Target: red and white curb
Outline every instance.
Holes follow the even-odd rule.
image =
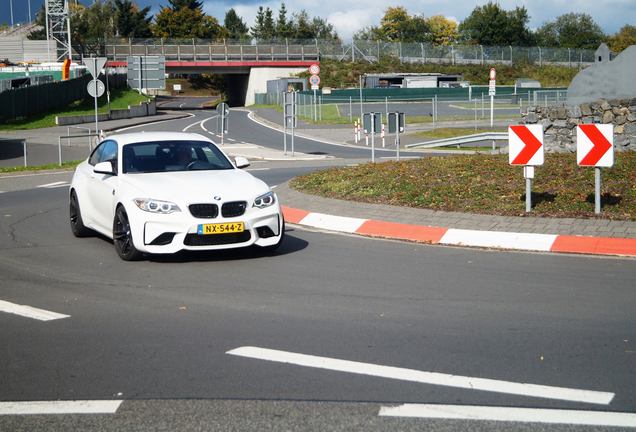
[[[412,241],[433,244],[488,248],[511,250],[534,251],[636,257],[636,239],[563,235],[471,230],[414,225],[368,219],[345,217],[312,212],[283,206],[284,219],[290,223],[332,231],[358,234],[366,236]]]

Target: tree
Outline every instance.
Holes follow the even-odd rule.
[[[290,38],[293,34],[293,28],[292,21],[287,19],[287,11],[285,3],[281,3],[279,10],[275,31],[278,38]]]
[[[403,34],[407,27],[408,23],[411,18],[404,7],[399,6],[397,7],[391,7],[387,8],[380,22],[380,31],[383,36],[383,39],[391,41],[395,41],[402,40]]]
[[[243,39],[247,38],[248,34],[248,27],[242,19],[236,12],[233,7],[226,12],[224,20],[224,26],[228,33],[228,38],[233,39]]]
[[[202,2],[198,0],[169,0],[170,8],[175,12],[183,8],[187,8],[193,10],[198,10],[202,12]]]
[[[328,23],[327,21],[320,17],[313,17],[311,24],[314,34],[314,38],[326,40],[339,40],[339,37],[332,24]]]
[[[103,48],[101,42],[106,38],[115,36],[116,31],[115,18],[115,8],[112,2],[107,1],[96,0],[90,7],[86,7],[80,4],[69,4],[69,15],[71,23],[71,40],[74,48],[82,55],[98,54],[102,54]]]
[[[212,39],[226,37],[228,32],[220,26],[216,18],[206,15],[199,9],[191,9],[187,7],[183,7],[175,11],[165,6],[157,15],[155,19],[155,23],[152,27],[152,32],[156,37],[167,38],[191,38]]]
[[[632,45],[636,45],[636,26],[630,25],[625,25],[615,34],[608,38],[608,45],[612,51],[617,52],[617,53],[622,51],[626,48]]]
[[[140,10],[131,0],[114,0],[115,14],[116,29],[118,36],[136,38],[144,38],[151,37],[152,33],[150,29],[150,24],[152,17],[147,16],[150,10],[150,6],[144,8]]]
[[[567,48],[578,48],[595,49],[603,42],[606,36],[600,27],[589,14],[581,13],[567,13],[556,18],[555,22],[547,22],[537,30],[537,42],[543,46],[557,46]]]
[[[448,19],[441,15],[431,16],[427,21],[429,32],[428,41],[433,44],[440,45],[449,45],[457,40],[458,36],[457,25],[455,21]]]
[[[487,45],[505,45],[526,46],[530,45],[534,42],[532,33],[527,26],[529,19],[527,11],[524,7],[517,7],[511,11],[506,11],[497,3],[490,1],[482,6],[477,6],[471,13],[459,26],[459,30],[463,39],[471,43]]]
[[[272,10],[268,7],[264,9],[261,5],[257,12],[256,20],[254,25],[251,29],[251,33],[254,38],[260,40],[270,40],[274,38],[275,34],[275,27],[272,12]]]

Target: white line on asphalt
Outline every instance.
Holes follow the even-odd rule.
[[[236,140],[231,138],[226,138],[227,140],[232,142],[236,142]]]
[[[150,125],[154,125],[173,121],[182,120],[186,117],[182,117],[182,118],[169,119],[155,122],[151,122],[138,125],[131,126],[118,129],[113,132],[120,132],[128,130],[142,127]],[[196,117],[196,115],[191,113],[187,113],[190,117],[188,118]]]
[[[310,213],[301,220],[298,224],[311,226],[316,228],[334,231],[353,233],[367,220],[364,219],[337,216],[318,213]]]
[[[501,421],[580,425],[587,425],[613,427],[636,427],[636,414],[631,413],[572,410],[544,409],[500,407],[475,406],[434,405],[426,404],[407,404],[394,407],[380,407],[379,416],[425,418]]]
[[[31,177],[40,176],[49,176],[65,174],[72,174],[72,171],[57,171],[53,172],[35,173],[30,174],[12,175],[4,175],[0,176],[0,179],[13,178]]]
[[[250,169],[245,170],[247,171],[263,171],[270,170],[270,168],[252,168]]]
[[[14,402],[0,402],[0,415],[44,415],[67,414],[115,414],[123,401],[121,400],[80,400],[76,401],[36,401]]]
[[[68,185],[70,183],[63,181],[58,181],[60,182],[56,182],[40,185],[36,187],[38,188],[52,188],[64,186]]]
[[[184,102],[180,104],[179,107],[180,108],[181,108],[187,103],[185,102]]]
[[[440,244],[464,246],[469,246],[488,247],[520,250],[543,251],[550,251],[551,247],[556,239],[557,235],[545,234],[521,233],[507,232],[455,229],[449,229],[440,240]]]
[[[66,318],[71,316],[36,308],[25,305],[20,305],[1,300],[0,301],[0,312],[4,312],[38,320],[43,321],[47,321]]]
[[[217,115],[212,116],[201,121],[200,124],[202,129],[210,134],[214,135],[213,133],[208,130],[205,126],[205,123],[210,120],[215,118],[218,117],[218,113]]]
[[[301,354],[263,348],[245,346],[227,352],[227,354],[269,361],[293,364],[303,366],[393,379],[437,385],[533,397],[608,405],[614,397],[614,393],[521,383],[463,376],[401,368]]]

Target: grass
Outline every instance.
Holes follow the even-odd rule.
[[[435,128],[437,129],[416,132],[410,135],[421,138],[439,139],[450,138],[461,136],[474,134],[488,132],[497,132],[490,129],[482,129],[478,128],[476,131],[474,128]]]
[[[66,170],[74,168],[83,161],[76,160],[74,161],[69,161],[63,162],[61,166],[57,163],[48,164],[36,166],[30,166],[0,167],[0,174],[20,172],[40,171],[45,170],[52,170],[57,169]]]
[[[456,211],[486,214],[525,216],[525,182],[521,168],[508,165],[508,155],[459,155],[450,157],[430,157],[413,160],[375,164],[370,163],[353,167],[334,168],[298,177],[291,182],[292,187],[304,192],[329,197],[348,200],[447,211]],[[536,169],[532,195],[534,208],[531,214],[535,216],[594,218],[594,170],[590,168],[578,168],[574,154],[546,154],[545,165]],[[600,217],[619,220],[636,220],[636,153],[626,152],[616,154],[614,167],[603,170],[602,181],[603,212]]]
[[[79,101],[73,103],[67,107],[14,122],[4,124],[0,124],[0,131],[7,131],[44,128],[56,126],[55,119],[56,116],[62,116],[85,115],[94,113],[94,98],[89,98]],[[148,97],[130,89],[116,89],[111,91],[111,96],[110,109],[127,109],[129,105],[136,105],[149,99]],[[103,113],[108,113],[108,107],[106,95],[98,98],[98,112]]]

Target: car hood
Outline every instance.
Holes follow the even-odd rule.
[[[211,202],[218,196],[222,202],[238,200],[250,200],[271,190],[264,182],[241,170],[231,169],[232,170],[194,171],[149,173],[129,174],[122,177],[122,183],[128,193],[136,196],[130,196],[131,199],[138,198],[151,198],[160,200],[186,202],[190,203],[197,202]]]

